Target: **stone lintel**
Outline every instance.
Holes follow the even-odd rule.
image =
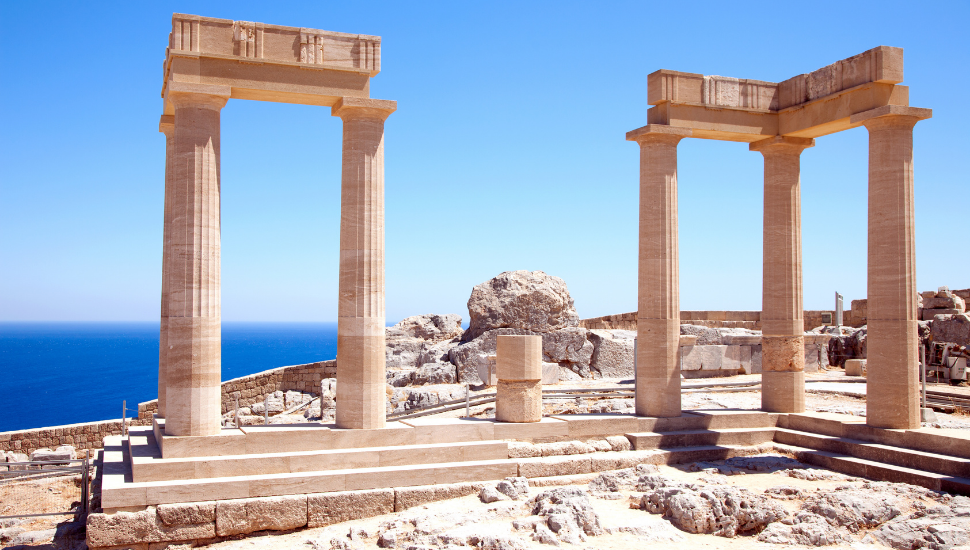
[[[869,120],[880,117],[889,116],[904,116],[913,117],[919,120],[924,120],[932,117],[932,109],[913,107],[898,105],[885,105],[867,111],[855,114],[850,117],[850,123],[854,125],[859,125]]]
[[[192,52],[207,56],[229,56],[243,60],[250,60],[332,66],[366,70],[371,77],[380,72],[380,50],[381,38],[376,36],[336,32],[303,27],[293,27],[245,21],[237,21],[184,14],[173,14],[172,25],[166,57],[169,59],[178,52]]]
[[[776,149],[780,146],[786,149],[790,149],[794,152],[799,152],[804,149],[815,146],[815,140],[811,138],[804,138],[784,136],[776,136],[766,139],[749,143],[749,151],[763,152],[769,148]]]
[[[692,133],[692,129],[659,124],[649,124],[626,133],[626,140],[638,142],[650,136],[666,136],[682,138],[691,137]]]
[[[809,73],[799,75],[778,83],[757,80],[665,70],[656,71],[648,76],[648,104],[659,105],[666,102],[683,103],[695,103],[723,107],[743,107],[776,111],[806,103],[867,83],[897,84],[903,80],[903,49],[894,47],[881,46],[836,62]]]
[[[170,82],[167,87],[167,92],[165,98],[167,103],[171,103],[171,98],[173,94],[186,94],[206,96],[210,96],[214,98],[220,98],[226,101],[231,97],[231,87],[225,86],[179,82]]]
[[[397,101],[354,97],[341,97],[333,106],[331,112],[332,116],[343,116],[356,110],[371,111],[376,115],[380,116],[385,119],[391,114],[396,111],[397,105]]]

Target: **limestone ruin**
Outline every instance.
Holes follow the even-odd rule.
[[[633,334],[582,326],[564,282],[541,272],[509,271],[475,288],[469,301],[471,324],[464,332],[458,315],[423,315],[384,330],[383,125],[396,102],[369,98],[369,80],[380,72],[380,37],[175,14],[165,61],[160,129],[166,136],[164,241],[158,400],[150,425],[106,438],[99,468],[99,510],[86,520],[90,548],[159,548],[169,544],[205,544],[259,531],[311,528],[395,513],[439,500],[472,496],[490,504],[523,498],[533,486],[588,484],[593,495],[637,490],[639,513],[661,514],[682,531],[727,536],[763,534],[762,540],[819,544],[848,541],[857,530],[878,528],[923,500],[948,506],[935,524],[970,541],[970,527],[959,519],[967,504],[941,492],[970,493],[970,436],[955,430],[921,428],[917,392],[918,317],[913,241],[912,128],[932,112],[908,106],[901,48],[880,47],[779,83],[660,70],[649,76],[647,125],[626,135],[641,147],[639,297]],[[260,421],[245,422],[227,405],[220,375],[219,110],[232,98],[326,106],[343,122],[338,348],[336,364],[301,366],[300,390],[279,387],[244,405]],[[866,415],[805,412],[805,366],[822,367],[821,345],[844,335],[806,332],[802,301],[799,154],[820,136],[864,125],[869,131],[869,289],[864,317],[870,334]],[[686,137],[746,142],[765,159],[764,297],[761,315],[730,332],[709,327],[683,328],[679,302],[676,145]],[[721,486],[708,490],[655,476],[658,466],[718,461],[710,475],[737,470],[729,460],[765,454],[799,472],[807,464],[860,477],[921,485],[898,510],[865,525],[823,517],[822,505],[860,500],[856,493],[807,497],[796,489],[780,488],[757,495]],[[585,490],[570,488],[539,493],[528,501],[532,511],[514,527],[542,544],[576,543],[606,533]],[[761,410],[682,410],[682,380],[692,364],[712,364],[725,371],[762,371]],[[409,409],[394,397],[401,387],[457,383],[498,386],[494,416],[385,418]],[[634,379],[633,411],[543,414],[542,382],[597,377]],[[415,544],[517,548],[525,543],[416,526],[400,524],[356,536],[390,548]],[[877,536],[912,546],[922,515]],[[316,414],[302,414],[307,421],[273,424],[268,415],[306,406],[317,391]],[[957,311],[962,302],[941,292],[921,297],[925,310]],[[794,515],[774,500],[803,498],[803,511]],[[676,542],[681,533],[664,522],[655,531]],[[325,540],[329,548],[353,548],[353,530],[348,541]]]

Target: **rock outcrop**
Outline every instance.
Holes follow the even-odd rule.
[[[506,328],[519,329],[539,333],[545,333],[579,326],[579,316],[574,307],[574,303],[563,280],[540,271],[528,271],[521,270],[505,272],[490,280],[475,286],[468,301],[470,323],[462,338],[462,342],[468,342],[493,329]]]

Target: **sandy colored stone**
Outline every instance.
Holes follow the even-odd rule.
[[[221,305],[220,250],[221,228],[220,203],[220,113],[229,96],[229,89],[217,86],[171,84],[168,89],[166,101],[174,105],[174,192],[170,202],[172,224],[169,232],[167,276],[168,306],[167,364],[165,398],[166,434],[179,436],[215,435],[221,428]]]
[[[640,171],[639,254],[636,390],[636,414],[643,416],[671,417],[681,415],[680,396],[679,350],[680,330],[679,307],[679,272],[677,220],[677,145],[683,138],[691,135],[690,130],[650,124],[627,134],[627,140],[636,141],[641,149]]]
[[[396,108],[396,102],[370,99],[344,98],[333,107],[332,114],[343,120],[343,144],[341,198],[340,263],[338,311],[337,390],[336,425],[342,428],[377,429],[385,426],[385,382],[384,212],[384,121]]]
[[[157,507],[157,513],[160,520],[167,526],[175,526],[208,523],[215,521],[215,502],[199,502],[193,503],[164,504]]]
[[[867,394],[867,424],[874,427],[908,429],[920,427],[918,384],[918,352],[915,253],[915,222],[912,132],[917,121],[931,116],[927,109],[887,106],[853,118],[865,125],[869,132],[869,186],[867,364],[869,372]]]
[[[497,376],[500,381],[536,381],[542,379],[542,357],[543,341],[541,336],[517,335],[499,335],[496,342],[496,360]]]
[[[287,530],[302,527],[307,524],[307,495],[295,495],[219,501],[216,505],[215,523],[218,536],[228,536],[238,534],[245,534],[263,530]]]
[[[308,526],[311,528],[324,526],[336,523],[390,513],[395,511],[395,491],[391,489],[379,489],[366,491],[355,491],[312,494],[308,496]]]
[[[86,544],[93,548],[152,543],[168,541],[173,542],[209,539],[216,537],[215,523],[211,521],[197,524],[184,524],[169,526],[163,523],[153,507],[139,512],[119,512],[112,514],[94,513],[87,516]]]
[[[848,376],[864,376],[866,373],[866,359],[849,359],[845,361],[845,374]]]
[[[773,388],[773,391],[761,391],[762,410],[773,412],[788,413],[805,412],[805,373],[801,371],[788,372],[774,371],[762,371],[762,388]]]
[[[500,422],[512,422],[516,423],[533,422],[540,422],[542,418],[542,385],[540,380],[528,381],[508,381],[499,379],[496,388],[496,406],[495,419]]]

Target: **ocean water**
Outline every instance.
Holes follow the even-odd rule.
[[[159,323],[8,323],[0,325],[0,432],[13,430],[121,418],[123,400],[127,400],[130,416],[137,413],[137,403],[157,398],[157,376]],[[222,379],[226,380],[277,367],[332,359],[336,357],[337,323],[225,323],[222,327]]]

